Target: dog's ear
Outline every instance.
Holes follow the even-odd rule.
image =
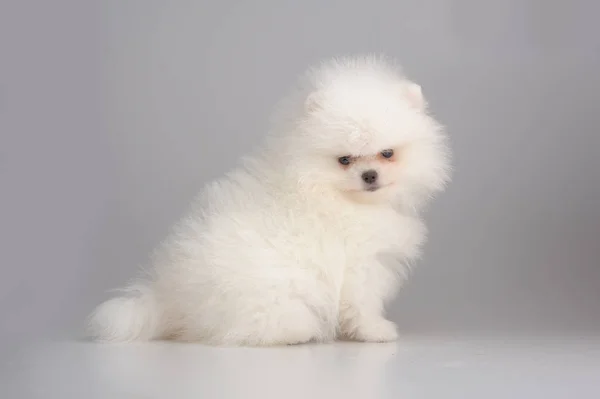
[[[416,108],[420,109],[424,109],[426,106],[426,101],[423,95],[421,86],[413,82],[407,82],[404,86],[404,94],[410,103],[412,105]]]
[[[320,92],[316,91],[311,93],[310,93],[307,97],[305,101],[305,110],[310,113],[318,110],[321,109],[322,105],[321,98],[322,96]]]

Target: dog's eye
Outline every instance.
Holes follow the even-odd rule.
[[[384,158],[390,158],[394,155],[394,151],[392,149],[389,149],[382,151],[381,154]]]
[[[338,162],[343,165],[346,166],[350,164],[351,162],[351,157],[349,156],[344,156],[339,158],[338,157]]]

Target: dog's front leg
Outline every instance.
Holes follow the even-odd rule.
[[[396,279],[391,275],[391,271],[378,262],[373,262],[372,264],[348,269],[345,275],[340,297],[339,324],[341,338],[370,342],[385,342],[397,340],[397,333],[395,324],[384,317],[384,300],[393,288],[392,284]]]

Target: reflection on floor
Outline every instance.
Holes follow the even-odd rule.
[[[572,337],[530,338],[459,338],[405,338],[397,343],[384,344],[343,343],[259,349],[245,348],[212,348],[194,344],[148,343],[105,345],[84,342],[35,344],[12,348],[11,354],[0,359],[0,398],[84,399],[163,398],[172,399],[199,398],[305,398],[309,399],[328,398],[431,398],[484,399],[507,398],[547,399],[560,398],[600,398],[600,337]]]

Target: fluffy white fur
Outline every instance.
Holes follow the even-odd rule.
[[[429,114],[419,86],[405,78],[394,64],[377,57],[334,58],[308,71],[276,111],[272,129],[258,149],[242,160],[239,166],[222,178],[207,185],[194,204],[188,217],[177,224],[154,258],[150,277],[126,289],[124,295],[102,303],[90,317],[90,335],[101,341],[172,339],[218,345],[242,345],[257,346],[331,341],[337,338],[379,342],[397,339],[396,326],[384,317],[384,305],[393,297],[406,275],[406,266],[418,256],[427,231],[419,216],[423,204],[435,193],[441,191],[449,178],[449,159],[444,130]],[[365,171],[376,171],[379,179],[373,184],[364,183],[362,176]],[[351,164],[341,165],[339,158],[346,155]],[[390,159],[381,154],[385,150],[394,150]]]

